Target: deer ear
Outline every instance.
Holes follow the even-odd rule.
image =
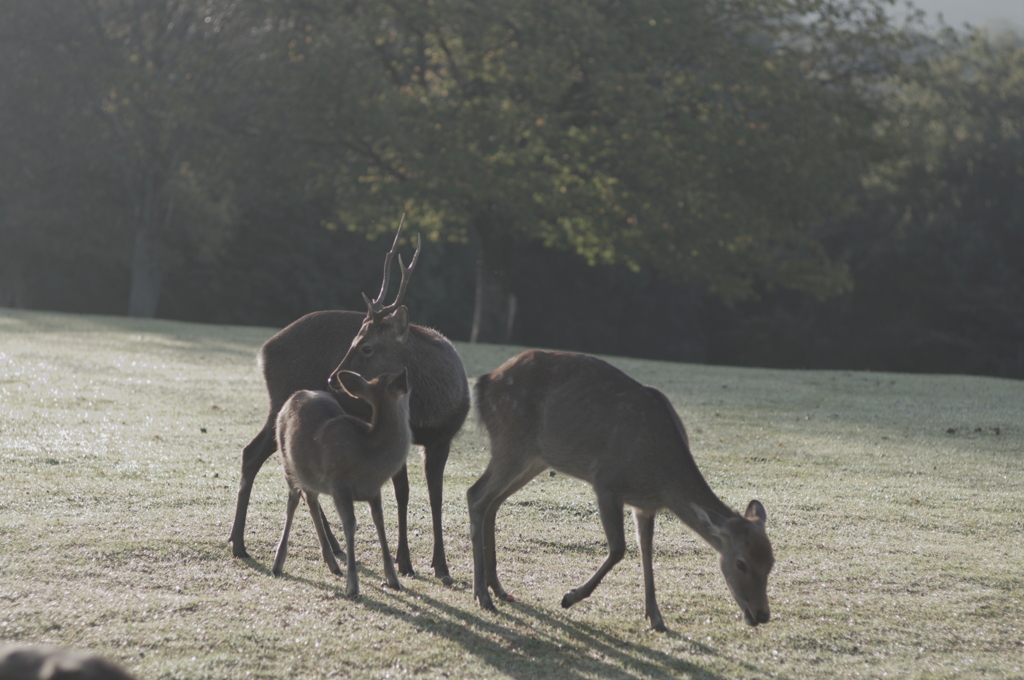
[[[691,503],[691,507],[696,515],[698,521],[706,531],[717,537],[721,537],[726,531],[723,520],[713,513],[709,513],[700,506],[695,503]]]
[[[409,331],[408,314],[407,306],[401,305],[388,318],[394,328],[396,338],[399,342],[403,342],[407,339]]]
[[[368,384],[364,378],[357,373],[350,371],[338,371],[337,378],[345,392],[354,397],[359,398],[367,392],[368,388]]]
[[[765,523],[767,518],[766,511],[763,505],[758,500],[751,500],[746,509],[744,515],[745,518],[751,521],[755,521]]]

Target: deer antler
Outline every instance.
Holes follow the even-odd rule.
[[[404,222],[405,213],[403,212],[391,250],[387,254],[385,258],[382,286],[378,295],[373,301],[373,305],[379,307],[387,291],[389,284],[392,260],[397,248]],[[364,299],[366,298],[364,293]]]
[[[396,252],[404,218],[404,212],[392,248],[386,256],[383,282],[381,290],[376,299],[371,301],[364,292],[363,296],[368,308],[368,317],[375,323],[394,311],[401,305],[408,286],[411,274],[417,263],[421,250],[422,243],[420,234],[417,234],[417,246],[410,265],[406,268],[400,254],[399,261],[402,277],[398,293],[393,303],[385,307],[381,303],[386,294],[389,283],[392,258]]]

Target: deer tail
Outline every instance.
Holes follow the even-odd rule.
[[[478,426],[482,425],[487,427],[487,415],[484,410],[490,410],[485,406],[487,398],[487,394],[491,383],[491,378],[489,374],[485,374],[478,378],[474,387],[474,399]]]

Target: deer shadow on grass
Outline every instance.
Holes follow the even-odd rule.
[[[465,593],[467,608],[455,606],[431,596],[432,584],[414,577],[403,579],[401,592],[382,587],[367,588],[357,600],[348,600],[355,606],[405,622],[414,630],[447,639],[494,669],[517,679],[525,680],[552,677],[569,680],[598,677],[607,680],[690,677],[705,680],[721,680],[726,677],[693,660],[656,649],[636,641],[619,638],[590,624],[570,619],[568,614],[555,612],[520,601],[507,602],[496,612],[485,612],[478,609],[472,599],[472,586],[461,579],[445,590]],[[278,578],[304,585],[339,599],[345,600],[345,581],[291,575],[286,572]],[[660,635],[685,644],[679,652],[726,660],[714,647],[696,640],[687,640],[683,634],[671,631]],[[369,583],[382,584],[384,572],[361,565],[357,567],[361,577]],[[257,560],[247,559],[242,563],[271,578],[271,569]],[[750,673],[765,674],[765,670],[744,660],[730,659]]]
[[[620,639],[594,627],[519,602],[510,603],[496,614],[481,611],[473,604],[471,609],[463,609],[431,597],[425,590],[413,584],[402,593],[386,591],[383,599],[367,599],[362,603],[367,609],[403,620],[416,629],[446,638],[496,670],[522,680],[553,677],[570,679],[599,677],[609,680],[625,680],[635,678],[677,678],[682,676],[712,680],[724,677],[703,666],[632,641]],[[718,656],[714,650],[698,642],[693,644],[693,653]],[[469,597],[467,604],[472,603],[470,585],[458,583]]]

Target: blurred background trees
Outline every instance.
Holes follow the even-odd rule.
[[[7,0],[0,10],[0,303],[9,306],[280,326],[315,308],[362,308],[360,292],[376,290],[383,254],[400,216],[428,241],[407,299],[415,321],[437,327],[457,340],[494,341],[679,360],[756,365],[973,372],[1024,378],[1024,46],[1013,36],[926,34],[891,20],[877,0],[714,0],[708,3],[520,0],[376,0],[237,3],[219,0]]]

